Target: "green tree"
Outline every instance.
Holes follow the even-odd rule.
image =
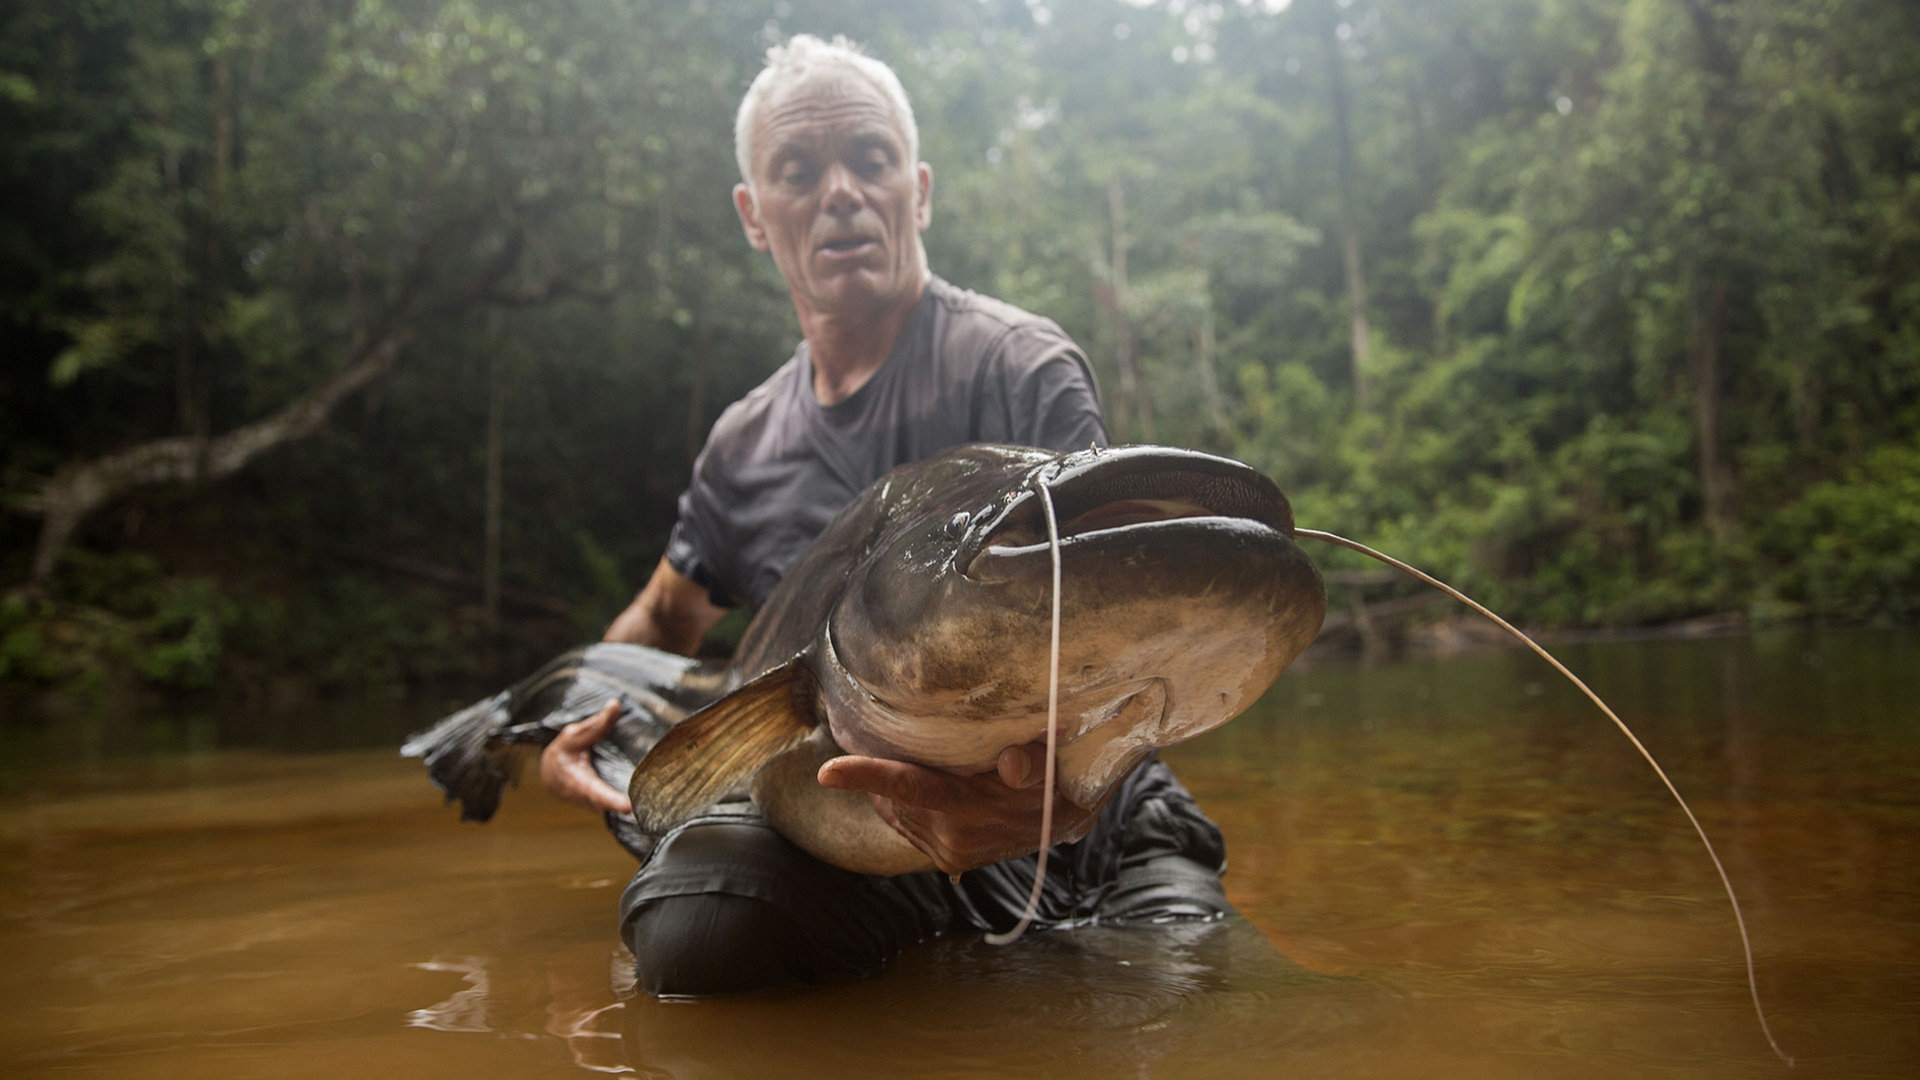
[[[689,78],[670,23],[641,38],[638,7],[361,2],[347,9],[296,0],[181,2],[156,16],[141,5],[102,8],[118,53],[118,78],[98,93],[134,104],[92,186],[71,208],[98,238],[67,303],[40,314],[67,342],[45,369],[52,385],[145,388],[164,378],[174,387],[172,416],[137,425],[64,462],[21,504],[44,519],[30,578],[43,582],[77,524],[136,485],[209,481],[234,474],[262,453],[317,432],[341,402],[385,378],[423,335],[489,306],[523,307],[578,295],[602,295],[660,271],[660,255],[637,242],[674,151],[662,139],[634,138],[633,116],[680,92]],[[49,56],[74,58],[98,30],[42,13],[34,23]],[[62,117],[29,109],[39,140],[54,140]],[[19,77],[36,86],[72,73],[54,70]]]

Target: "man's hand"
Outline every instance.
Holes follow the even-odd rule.
[[[631,814],[632,806],[627,795],[610,786],[594,772],[590,759],[590,749],[608,734],[621,708],[619,700],[609,700],[598,714],[566,726],[542,752],[539,771],[541,782],[546,791],[556,799],[598,811]]]
[[[837,757],[820,766],[818,781],[828,788],[866,791],[880,817],[933,860],[941,871],[952,874],[1036,851],[1039,847],[1045,755],[1044,743],[1035,743],[1002,750],[994,772],[964,777],[906,762],[855,755]],[[1080,838],[1089,830],[1097,812],[1074,805],[1056,790],[1053,815],[1054,843]]]
[[[646,585],[606,631],[603,641],[641,644],[692,656],[704,634],[724,612],[710,602],[705,589],[677,572],[663,556]],[[619,701],[610,701],[597,715],[567,726],[541,753],[539,772],[543,787],[555,799],[597,811],[632,814],[629,796],[604,782],[591,768],[590,749],[607,735],[620,711]]]

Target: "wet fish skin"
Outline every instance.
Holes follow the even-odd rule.
[[[746,634],[726,677],[729,693],[667,734],[635,770],[629,789],[642,830],[660,832],[744,783],[777,828],[819,858],[859,873],[898,873],[927,866],[925,857],[878,819],[863,793],[824,789],[812,778],[819,763],[841,752],[873,754],[971,775],[992,770],[1000,750],[1045,737],[1051,563],[1037,492],[1044,483],[1057,504],[1064,566],[1059,780],[1068,799],[1091,808],[1147,753],[1223,724],[1251,704],[1319,632],[1326,596],[1318,571],[1292,541],[1291,509],[1273,482],[1243,464],[1199,452],[1130,446],[1062,455],[1014,447],[972,445],[890,472],[850,504],[790,570]]]

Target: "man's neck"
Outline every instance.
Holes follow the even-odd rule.
[[[923,277],[920,288],[883,308],[851,315],[838,315],[812,310],[795,303],[803,335],[807,342],[813,371],[813,392],[821,405],[831,405],[854,394],[883,366],[912,317],[930,279]]]

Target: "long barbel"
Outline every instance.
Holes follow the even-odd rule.
[[[1762,1032],[1774,1053],[1791,1068],[1795,1060],[1782,1049],[1772,1033],[1759,993],[1753,950],[1741,907],[1731,879],[1705,830],[1688,803],[1652,754],[1626,723],[1582,680],[1529,636],[1498,615],[1446,583],[1403,562],[1360,543],[1329,532],[1296,527],[1296,534],[1368,555],[1450,595],[1518,639],[1569,680],[1608,717],[1646,761],[1681,808],[1708,853],[1732,908],[1741,942],[1751,998]]]

